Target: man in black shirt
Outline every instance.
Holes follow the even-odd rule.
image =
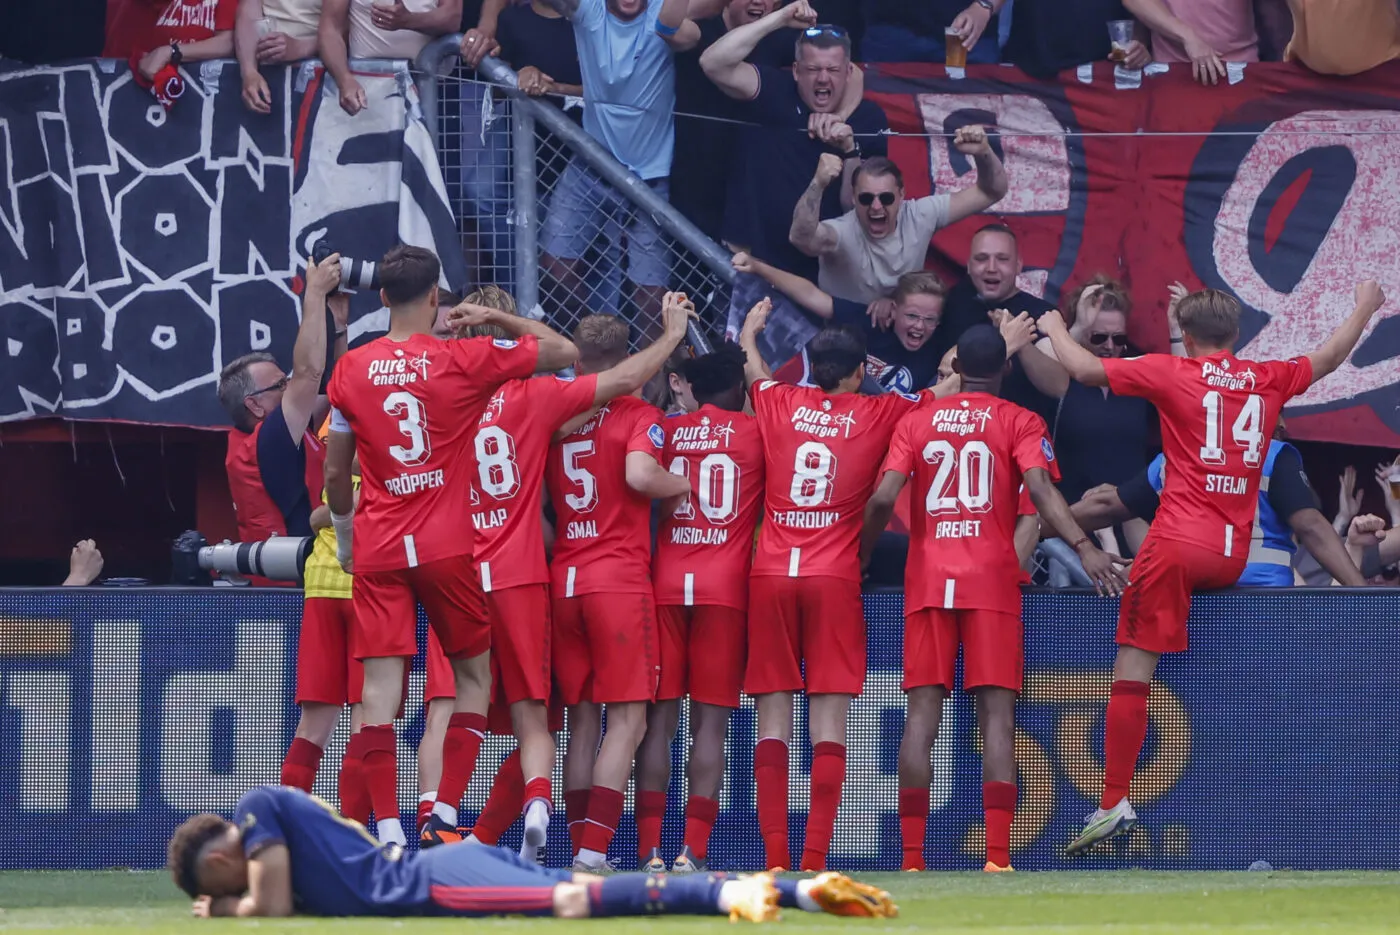
[[[775,9],[779,0],[730,0],[718,15],[696,20],[700,37],[696,47],[675,56],[677,117],[671,179],[671,203],[713,240],[721,240],[727,186],[740,138],[740,127],[725,120],[744,120],[744,103],[730,98],[706,77],[700,65],[700,55],[731,30],[759,21]],[[792,67],[797,33],[785,27],[763,37],[746,60],[753,65],[775,69]]]
[[[874,393],[890,392],[915,393],[937,382],[940,357],[934,353],[930,341],[939,323],[946,293],[944,285],[934,273],[915,271],[901,276],[892,295],[894,306],[890,328],[882,329],[873,325],[867,304],[832,297],[813,283],[741,253],[733,257],[736,271],[759,277],[800,307],[826,323],[851,325],[865,331],[867,338],[867,380],[861,392]]]
[[[963,332],[974,324],[988,323],[988,313],[1003,308],[1014,317],[1027,312],[1033,321],[1054,307],[1051,303],[1020,290],[1016,282],[1022,266],[1015,234],[1003,224],[987,224],[974,235],[969,248],[968,278],[957,284],[948,294],[942,319],[932,342],[936,356],[940,357],[956,344]],[[1052,425],[1057,402],[1068,389],[1069,375],[1050,350],[1048,340],[1042,339],[1015,354],[1011,372],[1003,383],[1003,397],[1035,412]]]
[[[843,28],[815,25],[815,13],[805,0],[800,0],[757,21],[728,31],[701,56],[700,64],[706,75],[729,97],[743,103],[742,116],[762,126],[746,128],[741,134],[730,182],[723,229],[725,241],[779,268],[813,281],[817,275],[817,261],[800,253],[788,240],[792,210],[810,182],[822,153],[836,153],[844,159],[843,184],[828,188],[822,203],[821,218],[837,217],[850,205],[850,179],[863,155],[886,155],[887,117],[875,103],[861,100],[843,121],[841,111],[853,73],[849,36]],[[760,338],[766,359],[779,361],[793,355],[816,329],[791,306],[777,306]],[[793,74],[745,61],[764,37],[787,28],[799,28]],[[763,286],[752,279],[735,284],[730,313],[731,327],[735,332]]]

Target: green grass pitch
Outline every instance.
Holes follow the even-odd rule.
[[[989,933],[999,932],[1108,933],[1248,932],[1257,933],[1400,932],[1400,873],[1355,872],[1311,873],[1281,871],[1270,873],[1085,872],[996,875],[953,873],[865,875],[861,878],[890,889],[902,911],[899,919],[884,921],[845,919],[787,911],[779,925],[783,930],[879,929],[892,932]],[[187,903],[163,873],[103,872],[0,872],[0,931],[43,930],[50,932],[127,932],[158,935],[255,926],[260,935],[285,931],[306,935],[404,930],[405,935],[460,933],[467,926],[493,935],[591,933],[595,935],[636,935],[663,930],[671,935],[727,930],[725,919],[673,917],[570,922],[514,919],[322,919],[193,921]]]

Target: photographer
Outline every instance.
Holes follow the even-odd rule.
[[[348,297],[335,292],[341,281],[340,255],[333,253],[318,264],[308,259],[301,323],[294,346],[292,374],[284,374],[272,354],[263,351],[240,356],[221,370],[218,396],[234,427],[229,432],[225,465],[237,517],[239,537],[242,542],[264,541],[272,536],[311,536],[312,493],[321,491],[324,447],[313,433],[328,412],[322,380],[329,371],[327,310],[329,304],[334,324],[333,355],[344,353],[348,314]],[[259,585],[271,584],[263,579],[253,579]]]

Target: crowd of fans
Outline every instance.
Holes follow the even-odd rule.
[[[777,304],[766,338],[781,340],[783,318],[813,327],[829,322],[858,323],[868,335],[870,392],[913,392],[946,376],[957,337],[973,324],[993,320],[1005,335],[1013,363],[1003,393],[1046,419],[1059,450],[1066,498],[1097,509],[1106,544],[1128,556],[1141,543],[1163,469],[1151,459],[1157,440],[1156,416],[1147,403],[1074,383],[1034,324],[1053,305],[1020,288],[1021,262],[1015,232],[998,222],[984,225],[971,240],[965,277],[950,285],[924,269],[930,238],[939,228],[990,209],[1007,194],[1008,177],[983,127],[959,127],[949,145],[971,170],[961,190],[907,199],[901,169],[886,156],[886,114],[864,95],[864,74],[853,62],[941,62],[956,42],[970,63],[1009,63],[1040,77],[1109,57],[1126,69],[1185,63],[1205,86],[1229,80],[1234,63],[1287,59],[1326,74],[1353,74],[1400,55],[1400,14],[1393,0],[869,0],[521,0],[107,0],[102,55],[128,60],[144,81],[155,83],[180,64],[234,56],[240,65],[244,102],[251,111],[269,113],[272,101],[262,66],[319,58],[333,78],[341,107],[352,117],[368,104],[350,63],[359,58],[412,60],[432,38],[459,32],[467,70],[493,55],[513,67],[524,92],[561,105],[626,168],[734,255],[733,307],[742,311],[764,294]],[[582,297],[583,258],[601,233],[624,243],[625,292],[640,332],[659,321],[660,300],[675,278],[668,240],[647,212],[631,210],[622,195],[577,157],[560,171],[540,231],[541,269],[561,297]],[[481,94],[463,99],[464,189],[489,246],[472,257],[478,278],[512,292],[514,257],[501,254],[511,235],[507,133]],[[1312,520],[1318,506],[1295,452],[1288,445],[1270,468],[1284,478],[1269,492],[1280,518],[1307,548],[1287,555],[1299,581],[1337,580],[1340,559]],[[1127,336],[1133,301],[1122,283],[1099,275],[1071,291],[1063,309],[1080,344],[1104,357],[1134,353]],[[1369,578],[1379,578],[1400,550],[1381,535],[1399,520],[1400,467],[1384,465],[1374,471],[1392,517],[1359,514],[1350,468],[1333,527]],[[24,47],[5,52],[36,60],[90,53],[97,4],[72,0],[68,46],[40,29]],[[1130,41],[1109,41],[1112,21],[1131,21]],[[300,423],[276,436],[295,450],[306,430]],[[547,308],[551,317],[568,321],[587,309]],[[292,392],[285,380],[259,392]],[[1073,580],[1073,567],[1057,570],[1055,580]]]

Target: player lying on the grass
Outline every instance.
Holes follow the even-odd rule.
[[[1320,348],[1290,360],[1257,362],[1237,358],[1232,351],[1239,338],[1240,305],[1232,296],[1210,288],[1181,298],[1176,311],[1187,358],[1153,354],[1131,359],[1099,359],[1071,338],[1058,311],[1047,312],[1038,323],[1072,377],[1082,383],[1148,399],[1158,408],[1168,469],[1161,497],[1161,506],[1135,562],[1120,607],[1114,677],[1105,719],[1104,786],[1098,809],[1088,816],[1084,830],[1066,851],[1073,855],[1132,828],[1138,819],[1127,795],[1147,730],[1150,682],[1162,653],[1186,651],[1191,592],[1234,585],[1246,567],[1266,449],[1284,405],[1338,368],[1351,352],[1386,298],[1376,281],[1366,281],[1355,287],[1355,309]]]
[[[739,879],[717,874],[696,874],[680,878],[641,874],[622,874],[606,878],[543,868],[503,849],[460,843],[412,853],[395,844],[380,844],[359,824],[339,816],[327,803],[291,787],[260,785],[241,797],[233,823],[208,813],[192,816],[177,829],[169,843],[168,864],[177,885],[194,899],[195,916],[291,916],[523,915],[565,918],[667,914],[721,915],[758,922],[777,919],[780,906],[849,916],[892,917],[898,912],[886,892],[832,872],[805,881],[775,880],[766,873]]]
[[[910,553],[906,568],[906,621],[904,631],[904,687],[909,707],[899,757],[899,807],[904,870],[925,870],[923,851],[930,805],[930,754],[938,733],[944,702],[952,688],[959,645],[963,646],[964,688],[973,695],[983,743],[983,793],[986,828],[986,872],[1010,871],[1010,832],[1017,799],[1014,729],[1015,700],[1023,681],[1024,658],[1019,562],[1014,541],[1023,482],[1038,512],[1074,547],[1101,593],[1118,594],[1126,582],[1116,566],[1123,561],[1100,550],[1072,519],[1069,508],[1053,483],[1059,475],[1043,418],[997,396],[1008,368],[1007,343],[992,325],[974,325],[961,336],[953,366],[961,375],[961,392],[904,416],[893,433],[877,490],[866,507],[861,550],[863,565],[891,517],[900,492],[912,477],[916,504],[911,516]]]

